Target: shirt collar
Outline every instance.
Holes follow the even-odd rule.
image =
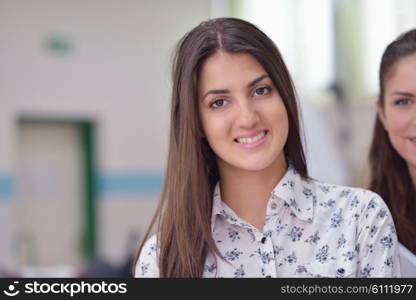
[[[215,223],[218,214],[219,215],[224,215],[225,211],[225,204],[221,199],[220,190],[219,181],[218,181],[215,187],[213,195],[213,204],[211,220],[211,229],[212,233],[214,231]]]
[[[289,164],[288,170],[278,184],[272,191],[272,201],[278,200],[276,198],[284,200],[286,206],[288,206],[293,214],[300,219],[304,221],[312,222],[313,218],[314,208],[316,205],[316,187],[315,182],[311,179],[307,180],[302,178],[299,173],[295,170],[293,166]]]
[[[271,198],[269,199],[268,210],[271,205],[280,199],[284,201],[286,206],[290,209],[292,214],[303,221],[312,222],[313,218],[314,207],[316,206],[316,194],[314,180],[305,180],[297,173],[293,166],[289,164],[288,170],[271,193]],[[221,215],[228,219],[235,217],[234,213],[222,200],[220,191],[219,182],[216,183],[213,195],[213,204],[211,220],[211,229],[213,232],[217,215]]]

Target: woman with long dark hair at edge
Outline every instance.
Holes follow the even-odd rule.
[[[395,223],[399,242],[416,255],[416,28],[403,34],[387,46],[382,57],[379,73],[380,94],[377,104],[378,113],[376,118],[373,137],[369,157],[371,170],[370,189],[379,194],[384,199],[392,214]]]
[[[170,138],[168,157],[164,185],[159,205],[138,253],[135,271],[135,277],[393,277],[400,276],[395,229],[388,208],[377,194],[367,190],[321,183],[309,178],[302,145],[296,95],[290,76],[279,51],[272,41],[255,26],[243,20],[231,18],[220,18],[203,22],[185,35],[178,44],[174,58]],[[149,236],[153,227],[157,234]]]

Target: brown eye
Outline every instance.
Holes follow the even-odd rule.
[[[226,100],[224,99],[218,99],[214,101],[210,104],[210,107],[214,108],[218,108],[223,106],[224,105]]]
[[[254,96],[262,96],[268,94],[271,90],[271,88],[267,86],[263,86],[265,87],[260,87],[255,90],[254,92]]]

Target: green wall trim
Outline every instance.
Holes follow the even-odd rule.
[[[84,188],[85,210],[85,229],[84,252],[86,259],[92,259],[96,254],[97,242],[96,225],[97,227],[96,212],[96,186],[94,172],[95,161],[94,140],[94,127],[92,123],[80,123],[82,134],[83,156],[84,162],[84,180],[85,184]]]

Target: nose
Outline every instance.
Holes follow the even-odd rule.
[[[253,103],[252,103],[247,99],[248,100],[240,101],[238,115],[237,119],[237,123],[240,127],[247,128],[252,128],[258,123],[259,119],[259,114],[256,108]]]

